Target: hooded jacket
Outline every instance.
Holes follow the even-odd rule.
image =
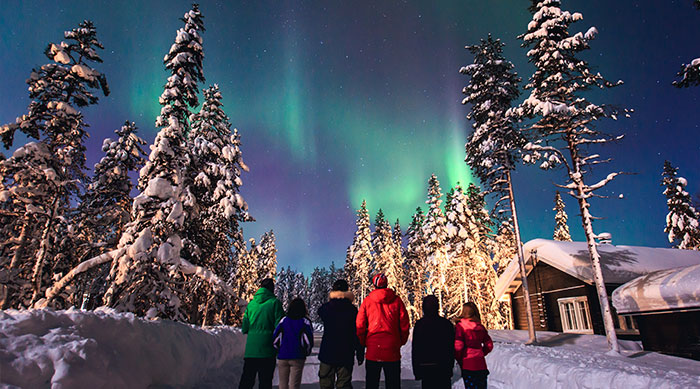
[[[292,319],[286,315],[279,323],[273,333],[273,347],[279,350],[277,358],[282,360],[297,359],[304,359],[310,354],[314,344],[313,330],[311,322],[308,318]]]
[[[487,369],[485,357],[493,348],[493,343],[486,329],[480,322],[468,319],[462,319],[456,324],[455,345],[455,358],[459,364],[462,370],[467,370],[474,371]]]
[[[354,297],[352,292],[333,291],[329,294],[330,299],[318,309],[318,314],[322,321],[324,326],[324,331],[319,352],[319,360],[326,364],[336,366],[353,366],[355,354],[358,359],[362,359],[364,354],[364,350],[357,337],[355,324],[357,316],[358,310],[352,302]]]
[[[247,335],[244,358],[275,358],[276,352],[273,346],[273,332],[275,328],[284,315],[284,311],[281,302],[275,297],[274,293],[262,286],[255,294],[245,311],[242,324],[242,332]]]
[[[394,291],[388,288],[380,288],[371,292],[362,303],[356,320],[357,334],[361,344],[366,347],[366,359],[379,362],[392,362],[401,360],[400,348],[408,339],[410,325],[407,312],[404,304]]]
[[[454,361],[453,357],[455,340],[455,329],[451,322],[438,314],[438,306],[436,300],[434,304],[430,301],[424,300],[423,306],[424,316],[416,322],[413,330],[412,353],[413,372],[416,379],[422,379],[427,376],[436,374],[443,376],[451,377],[453,372]]]

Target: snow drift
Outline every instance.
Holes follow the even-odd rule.
[[[91,312],[75,310],[56,311],[46,310],[0,311],[0,384],[30,388],[44,387],[61,388],[85,387],[98,388],[144,388],[151,385],[162,386],[189,387],[217,376],[228,375],[234,378],[241,375],[245,338],[238,330],[226,327],[204,329],[167,320],[151,321],[140,319],[129,313],[119,313],[109,310]]]
[[[536,332],[540,346],[523,345],[528,338],[527,331],[521,330],[508,331],[502,330],[489,331],[495,343],[494,351],[486,357],[489,371],[489,387],[496,388],[694,388],[700,387],[700,362],[651,352],[644,352],[636,342],[620,340],[620,348],[623,356],[606,355],[607,345],[605,336],[549,332]]]

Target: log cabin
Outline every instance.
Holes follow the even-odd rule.
[[[586,242],[565,242],[535,238],[524,245],[527,279],[536,330],[586,334],[605,334],[600,306],[594,283],[593,271]],[[598,245],[605,285],[609,295],[619,286],[637,277],[654,271],[700,263],[700,252],[691,252],[684,250],[603,244]],[[511,324],[513,329],[527,329],[527,318],[518,261],[515,257],[506,267],[498,279],[495,288],[496,298],[510,301],[512,308]],[[613,316],[618,337],[622,339],[639,339],[639,330],[633,315],[618,316],[613,307]]]

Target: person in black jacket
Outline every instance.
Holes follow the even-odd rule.
[[[413,333],[412,352],[413,372],[416,380],[422,380],[422,388],[450,388],[453,373],[455,328],[451,322],[443,317],[439,316],[438,309],[438,299],[433,294],[423,298],[423,318],[417,321],[414,327]]]
[[[352,388],[351,381],[355,356],[360,366],[364,360],[364,351],[356,335],[355,322],[358,310],[352,303],[354,296],[349,290],[347,281],[340,279],[334,282],[330,294],[330,300],[321,306],[317,311],[325,327],[318,357],[320,361],[319,376],[320,388],[325,389],[339,388],[338,389]]]

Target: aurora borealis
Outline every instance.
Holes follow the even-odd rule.
[[[308,272],[316,265],[342,265],[354,231],[355,210],[364,198],[373,216],[381,207],[392,224],[399,217],[404,232],[416,206],[424,206],[428,177],[436,172],[445,192],[458,181],[466,185],[472,178],[463,160],[468,128],[461,90],[468,80],[458,69],[473,60],[464,48],[490,33],[506,42],[505,54],[525,80],[533,71],[516,36],[524,31],[530,19],[526,0],[418,2],[268,1],[201,2],[200,8],[205,18],[204,48],[206,85],[219,83],[228,117],[241,134],[243,155],[251,171],[243,176],[243,194],[257,222],[244,224],[245,236],[258,238],[266,229],[276,231],[279,264]],[[604,219],[595,222],[596,232],[611,232],[615,244],[668,247],[663,228],[666,209],[660,181],[663,160],[669,159],[689,181],[688,192],[700,193],[700,89],[676,89],[670,85],[681,64],[700,56],[700,14],[689,1],[596,1],[564,0],[562,8],[583,13],[584,20],[573,25],[581,32],[593,24],[601,32],[585,58],[609,79],[626,81],[597,99],[636,110],[631,118],[600,124],[611,132],[627,134],[622,142],[598,151],[614,158],[611,164],[595,170],[593,176],[618,169],[635,174],[622,176],[609,187],[610,199],[592,201],[591,213]],[[4,125],[25,112],[29,100],[24,82],[32,68],[47,62],[42,52],[48,42],[60,41],[62,33],[85,19],[93,20],[105,49],[100,53],[105,63],[94,66],[106,74],[113,94],[83,112],[89,124],[88,167],[101,158],[100,143],[126,120],[135,121],[143,138],[152,143],[156,130],[153,123],[160,108],[158,101],[167,74],[161,62],[182,22],[177,19],[189,9],[189,2],[5,1],[0,9],[0,120]],[[555,182],[563,184],[563,172],[543,172],[532,166],[519,166],[514,177],[524,240],[552,237]],[[564,195],[573,239],[583,239],[576,202]],[[18,136],[15,146],[26,141]]]

